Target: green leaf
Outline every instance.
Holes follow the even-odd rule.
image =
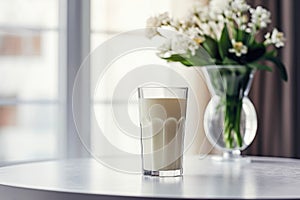
[[[212,65],[216,64],[216,60],[212,58],[204,48],[201,47],[197,49],[194,56],[189,57],[188,60],[192,65],[193,66],[205,66]]]
[[[202,48],[198,48],[193,56],[188,54],[174,54],[169,57],[165,58],[161,58],[166,60],[169,62],[179,62],[186,66],[204,66],[213,65],[217,62],[215,62],[215,59],[211,58],[211,57],[204,48],[200,47]]]
[[[236,32],[236,41],[242,41],[243,39],[243,31],[239,29],[237,29]]]
[[[239,63],[234,60],[227,57],[225,57],[222,63],[222,65],[236,65]]]
[[[205,40],[202,44],[203,47],[211,57],[216,59],[220,59],[220,55],[218,49],[218,42],[212,38],[208,36],[205,36]]]
[[[244,45],[249,46],[249,43],[251,38],[251,34],[250,34],[243,30],[237,29],[236,40],[237,41],[242,42]]]
[[[277,55],[277,51],[275,50],[271,50],[273,51],[266,52],[264,56],[264,57],[267,56],[271,56],[276,57]]]
[[[174,54],[167,58],[162,58],[168,61],[169,62],[179,62],[183,64],[184,65],[189,66],[193,66],[193,64],[186,58],[182,55],[178,54]]]
[[[271,55],[265,55],[264,58],[265,59],[270,61],[274,63],[278,69],[281,77],[284,81],[287,81],[288,79],[288,77],[286,69],[284,65],[278,58]]]
[[[259,70],[266,70],[267,71],[272,72],[272,68],[268,66],[259,64],[260,63],[251,63],[247,64],[248,67],[252,69]]]
[[[229,33],[226,25],[225,25],[222,31],[220,40],[218,44],[220,45],[218,45],[219,53],[220,55],[222,60],[224,60],[225,56],[226,58],[229,52],[228,50],[232,47],[232,45]]]
[[[246,62],[246,63],[250,63],[258,60],[264,56],[266,52],[266,47],[262,44],[255,44],[248,47],[248,53],[247,53],[245,58]]]

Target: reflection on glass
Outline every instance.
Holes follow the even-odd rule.
[[[165,178],[158,177],[142,176],[142,193],[145,194],[160,194],[162,195],[168,193],[168,194],[177,195],[179,196],[183,194],[183,177],[163,177]]]

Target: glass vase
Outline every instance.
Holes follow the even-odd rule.
[[[247,158],[241,157],[241,151],[247,148],[251,144],[255,137],[257,129],[257,118],[255,109],[252,103],[248,97],[249,91],[251,87],[254,74],[254,71],[245,66],[237,66],[212,66],[204,67],[203,70],[207,85],[212,97],[205,111],[204,118],[204,128],[206,136],[212,145],[223,152],[223,156],[215,157],[213,158],[223,161],[240,161],[244,160],[251,161]]]

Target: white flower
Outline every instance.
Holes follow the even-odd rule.
[[[267,27],[267,24],[271,22],[270,17],[271,19],[271,13],[267,10],[263,8],[260,6],[259,6],[255,9],[251,8],[250,10],[251,16],[251,23],[248,25],[251,27],[255,27],[259,29]]]
[[[206,7],[207,7],[207,3],[204,1],[195,1],[191,8],[190,8],[188,13],[192,15],[196,15],[194,14],[197,13],[201,12],[202,9]]]
[[[242,15],[241,17],[240,24],[237,26],[242,30],[243,30],[247,32],[248,27],[247,26],[248,20],[249,20],[247,15]]]
[[[195,27],[192,27],[188,28],[185,32],[185,34],[191,38],[191,39],[196,38],[203,35],[203,33],[199,28]]]
[[[192,39],[198,44],[200,44],[204,42],[205,40],[205,36],[204,38],[203,33],[199,28],[195,27],[191,27],[184,32],[188,37]]]
[[[166,58],[170,57],[172,55],[171,40],[172,39],[166,39],[168,40],[159,47],[158,48],[158,52],[159,50],[158,55],[159,57]]]
[[[195,14],[198,16],[199,20],[203,23],[207,23],[210,19],[210,12],[214,12],[210,10],[209,7],[202,7],[197,9]]]
[[[156,16],[155,16],[148,18],[146,25],[147,29],[146,32],[146,36],[149,38],[151,38],[157,35],[159,35],[157,28],[162,26],[164,25],[168,25],[171,19],[170,18],[168,12],[166,12]]]
[[[149,18],[148,19],[146,25],[146,37],[150,38],[150,39],[157,35],[159,35],[159,33],[157,29],[157,27],[159,27],[161,25],[160,22],[157,17],[151,17]]]
[[[245,0],[233,0],[230,5],[230,8],[233,12],[238,13],[242,13],[249,10],[250,8],[250,7],[246,2]]]
[[[152,38],[156,36],[156,35],[160,35],[160,33],[158,31],[157,27],[150,27],[152,28],[148,27],[150,28],[146,28],[145,34],[147,38],[151,39]]]
[[[167,25],[169,23],[170,19],[169,13],[167,12],[165,12],[161,14],[157,17],[160,19],[162,25]]]
[[[233,39],[232,42],[233,48],[229,49],[230,54],[231,53],[236,53],[234,54],[238,57],[241,57],[243,53],[244,54],[247,54],[248,50],[248,47],[243,44],[242,42],[238,42]]]
[[[225,23],[225,18],[221,15],[217,15],[213,16],[212,17],[212,14],[209,16],[205,16],[208,17],[204,20],[197,17],[195,17],[194,21],[197,28],[198,26],[201,31],[201,35],[208,35],[212,37],[212,38],[219,39],[219,35],[220,36]],[[213,19],[211,19],[211,17],[215,18]]]
[[[249,19],[247,15],[245,14],[241,16],[241,19],[242,23],[245,23],[243,24],[248,23]]]
[[[175,27],[177,30],[181,30],[182,31],[186,30],[191,27],[193,26],[192,20],[190,19],[185,19],[181,21],[179,21],[179,26]]]
[[[196,26],[200,27],[202,23],[200,19],[195,15],[194,14],[190,17],[190,21]]]
[[[233,19],[239,29],[244,30],[246,30],[247,26],[248,19],[247,15],[240,15],[242,16],[237,15],[233,15],[232,19]]]
[[[228,19],[232,19],[234,15],[234,12],[231,10],[225,10],[224,12],[224,16]]]
[[[167,40],[163,45],[158,48],[159,52],[158,55],[161,57],[166,58],[172,56],[170,55],[179,54],[187,54],[191,53],[191,55],[195,55],[196,50],[199,48],[199,45],[193,40],[186,36],[181,34],[178,34],[176,35],[170,39]]]
[[[240,27],[241,27],[243,23],[242,19],[243,18],[234,14],[232,17],[232,18],[239,28]]]
[[[174,19],[170,21],[171,28],[172,27],[177,28],[181,26],[181,22],[177,19]]]
[[[208,21],[214,21],[223,25],[221,27],[227,22],[234,21],[240,29],[243,24],[245,24],[244,19],[244,13],[250,9],[250,7],[246,2],[245,0],[211,0],[209,6],[209,17]],[[214,28],[213,31],[215,31]]]
[[[212,37],[214,37],[212,35],[212,31],[210,25],[207,23],[203,23],[202,25],[201,23],[201,28],[202,32],[206,35],[208,35]]]
[[[221,15],[221,14],[217,16],[217,22],[220,23],[225,23],[226,21],[226,20],[223,15]]]
[[[283,33],[278,31],[276,28],[271,32],[273,33],[268,33],[265,35],[265,39],[266,39],[264,43],[265,45],[274,44],[276,48],[279,48],[284,46],[284,43],[286,39],[285,38]]]
[[[185,54],[189,52],[190,51],[192,55],[195,55],[195,52],[198,47],[199,47],[195,41],[189,38],[188,37],[181,34],[178,35],[176,35],[173,39],[172,37],[171,50],[176,54]]]
[[[247,33],[247,25],[243,24],[240,26],[240,29],[246,31]]]
[[[233,0],[211,0],[209,4],[209,6],[212,12],[223,13],[224,11],[229,9],[230,2]]]
[[[239,17],[243,12],[250,10],[250,7],[245,0],[211,0],[209,5],[210,9],[210,12],[214,13],[223,14],[228,18],[231,19],[233,14],[238,14]]]
[[[213,21],[212,21],[208,23],[209,26],[211,31],[213,32],[209,35],[213,36],[214,34],[215,38],[215,39],[219,39],[221,36],[222,31],[224,26],[224,23],[217,23]]]

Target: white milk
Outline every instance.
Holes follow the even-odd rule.
[[[176,170],[182,168],[183,140],[184,136],[184,127],[186,112],[186,99],[168,98],[148,98],[144,99],[140,99],[140,115],[142,131],[143,161],[144,169],[153,171],[166,170]]]

